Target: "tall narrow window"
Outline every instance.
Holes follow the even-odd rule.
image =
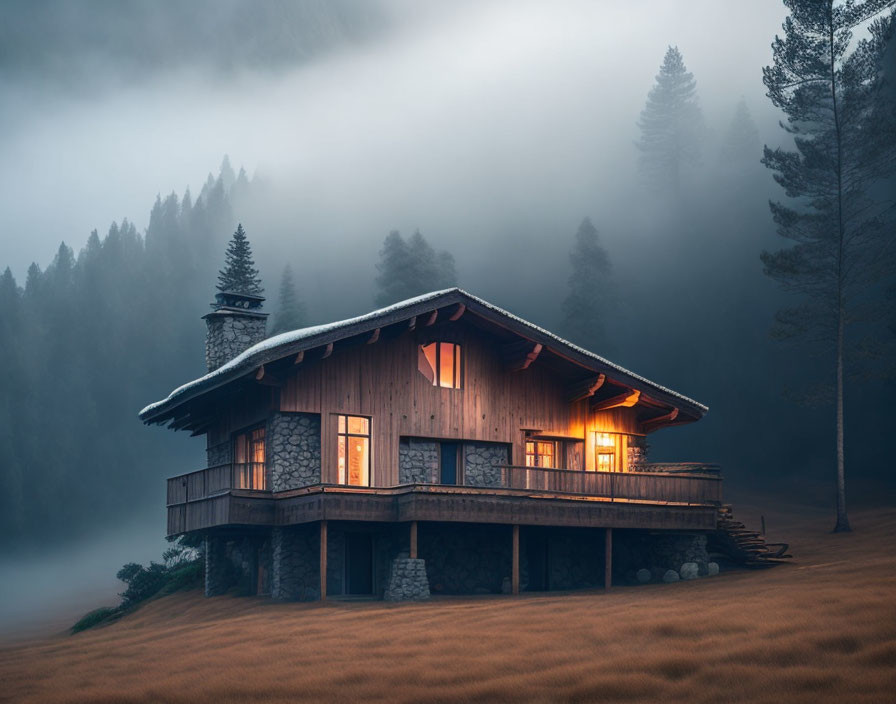
[[[338,415],[338,483],[357,486],[370,486],[370,421],[367,417],[344,415]]]
[[[556,443],[552,441],[526,441],[526,466],[531,467],[540,467],[551,468],[555,467]]]
[[[462,374],[463,370],[461,346],[455,343],[443,342],[434,342],[429,344],[421,346],[418,358],[418,369],[429,380],[432,385],[447,388],[462,389]]]
[[[596,471],[612,472],[616,471],[616,441],[614,435],[607,433],[597,433],[595,440],[595,467]]]
[[[261,490],[266,489],[265,470],[265,429],[260,427],[237,434],[234,438],[234,460],[236,479],[238,488]]]

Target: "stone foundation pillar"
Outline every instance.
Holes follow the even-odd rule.
[[[271,570],[271,595],[273,599],[310,601],[320,599],[319,550],[319,536],[316,525],[312,533],[307,527],[272,528],[271,537],[272,559]]]
[[[425,560],[400,557],[392,561],[390,577],[384,595],[384,601],[417,601],[428,600],[430,596],[429,582],[427,577]]]
[[[231,571],[225,543],[222,539],[215,537],[207,537],[204,541],[205,565],[205,596],[209,597],[224,594],[230,586],[230,575]]]

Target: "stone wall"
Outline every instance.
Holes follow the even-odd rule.
[[[646,438],[642,436],[628,436],[627,455],[627,465],[630,470],[637,470],[638,466],[648,462],[648,444]]]
[[[297,413],[275,413],[268,421],[266,433],[267,461],[270,481],[269,485],[272,491],[282,491],[317,484],[321,482],[321,422],[319,414]]]
[[[266,315],[220,310],[204,316],[207,324],[206,349],[206,361],[208,371],[212,371],[223,365],[251,346],[265,339],[266,335]]]
[[[275,599],[308,601],[320,599],[319,563],[320,545],[319,525],[315,524],[273,528],[271,535],[272,566],[271,573],[271,596]]]
[[[706,548],[707,538],[705,534],[678,533],[659,534],[642,531],[614,531],[614,578],[631,583],[638,581],[661,581],[668,571],[688,574],[693,568],[682,570],[683,566],[692,564],[696,566],[696,576],[705,576],[711,571],[709,555]],[[650,579],[638,578],[639,570],[645,570],[650,573]]]
[[[399,484],[426,483],[439,483],[440,454],[439,443],[433,441],[402,437],[399,443]]]
[[[496,443],[465,443],[463,447],[464,463],[464,484],[469,486],[492,487],[501,487],[501,466],[509,464],[509,449],[506,444]]]
[[[210,597],[224,594],[232,586],[234,578],[232,565],[227,556],[226,541],[218,537],[210,536],[205,538],[203,547],[205,559],[205,596]]]
[[[511,545],[512,535],[510,526],[493,525],[444,524],[426,523],[418,527],[418,556],[426,561],[426,568],[430,589],[437,594],[478,594],[501,593],[505,578],[510,578],[512,567]]]
[[[386,601],[421,601],[431,598],[425,560],[402,557],[392,561],[388,585],[385,590],[383,597]]]
[[[229,540],[220,536],[210,535],[204,540],[205,564],[205,596],[215,596],[223,594],[233,589],[240,595],[255,594],[258,586],[259,560],[264,571],[270,571],[270,543],[264,535],[246,536],[242,538]]]

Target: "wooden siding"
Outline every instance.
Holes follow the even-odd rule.
[[[586,469],[595,466],[591,432],[642,434],[633,408],[618,408],[589,414],[587,399],[570,404],[567,383],[536,361],[523,371],[509,371],[496,344],[486,335],[463,324],[463,319],[449,325],[451,340],[462,344],[465,368],[463,389],[447,389],[433,386],[418,370],[418,345],[440,338],[438,327],[420,329],[394,337],[383,337],[376,344],[339,347],[325,360],[303,359],[280,391],[279,407],[281,411],[321,413],[322,437],[322,483],[336,483],[336,414],[351,414],[371,417],[372,484],[380,487],[398,484],[398,443],[401,436],[442,439],[509,443],[512,447],[512,464],[525,463],[525,432],[583,439]],[[625,443],[621,443],[620,462],[625,462]]]

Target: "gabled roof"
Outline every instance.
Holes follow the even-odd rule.
[[[163,423],[175,416],[174,411],[187,402],[253,373],[262,366],[293,355],[417,317],[451,305],[462,304],[466,311],[508,329],[523,338],[539,344],[587,370],[600,374],[686,412],[694,421],[703,416],[709,408],[696,401],[634,373],[484,300],[458,288],[452,288],[421,295],[363,315],[327,324],[308,327],[273,336],[249,348],[219,368],[174,390],[164,399],[151,404],[140,411],[139,416],[146,424]]]

